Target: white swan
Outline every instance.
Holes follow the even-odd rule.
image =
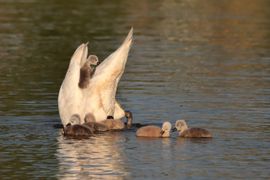
[[[83,65],[87,58],[88,50],[87,43],[79,46],[71,58],[69,66],[65,77],[59,91],[58,100],[58,104],[59,112],[62,123],[64,126],[68,124],[71,116],[74,114],[79,114],[81,119],[85,119],[84,118],[86,114],[91,113],[94,115],[96,122],[104,120],[109,116],[113,116],[116,120],[124,117],[125,113],[121,106],[115,99],[118,83],[124,71],[130,47],[131,47],[133,32],[133,28],[132,28],[122,44],[118,49],[104,60],[101,64],[97,66],[95,73],[91,79],[87,88],[82,89],[78,86],[80,75],[80,69]]]

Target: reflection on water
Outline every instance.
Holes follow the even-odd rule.
[[[51,178],[68,179],[86,178],[91,177],[95,178],[152,179],[253,179],[262,178],[269,179],[270,117],[270,44],[269,31],[270,27],[269,0],[223,0],[219,1],[213,0],[202,1],[186,0],[126,1],[122,0],[101,2],[96,0],[84,1],[54,1],[22,0],[18,1],[0,0],[0,160],[0,179],[7,177],[15,179]],[[60,123],[57,106],[58,91],[65,74],[71,55],[79,44],[89,41],[91,55],[95,54],[102,60],[117,48],[130,28],[134,27],[135,38],[125,72],[120,82],[117,97],[125,109],[132,110],[136,123],[150,123],[161,125],[162,121],[168,120],[173,123],[178,119],[186,119],[190,125],[208,129],[215,137],[209,141],[180,139],[174,133],[170,139],[143,139],[135,137],[135,130],[109,134],[104,134],[85,140],[65,139],[53,125]]]
[[[126,139],[117,132],[114,133],[106,133],[98,135],[85,140],[69,139],[64,138],[62,135],[59,135],[58,140],[58,145],[59,145],[56,156],[59,161],[59,178],[67,179],[94,178],[98,178],[101,176],[104,178],[110,178],[110,179],[114,176],[127,178],[129,176],[129,172],[125,168],[124,161],[126,158],[118,144],[125,143]]]

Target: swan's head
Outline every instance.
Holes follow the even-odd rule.
[[[99,61],[97,56],[95,55],[89,55],[89,56],[86,61],[87,65],[92,66],[96,66],[97,65]]]
[[[185,120],[177,120],[175,123],[175,128],[173,128],[173,131],[177,131],[182,132],[187,129],[188,129],[188,127]]]
[[[170,136],[170,132],[172,127],[171,123],[169,121],[165,121],[162,126],[162,130],[161,133],[162,137],[169,137]]]
[[[81,120],[79,115],[77,114],[73,114],[70,119],[70,125],[80,124],[80,122]]]

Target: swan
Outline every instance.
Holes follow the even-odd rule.
[[[136,133],[136,136],[141,137],[160,137],[158,138],[163,137],[161,138],[166,137],[170,137],[171,123],[167,121],[165,121],[162,126],[162,128],[158,127],[159,126],[150,125],[139,128]]]
[[[114,52],[110,55],[101,63],[96,67],[95,72],[89,81],[88,86],[81,88],[78,86],[80,78],[80,70],[83,66],[87,60],[88,50],[88,43],[84,43],[79,46],[76,50],[71,58],[67,72],[63,81],[60,88],[58,98],[58,105],[59,113],[61,120],[62,124],[65,126],[70,123],[70,117],[74,114],[79,114],[80,118],[83,119],[87,113],[92,113],[96,121],[97,122],[105,120],[108,117],[112,117],[115,119],[120,119],[125,116],[125,112],[121,106],[115,98],[116,94],[117,87],[120,79],[124,71],[132,41],[133,37],[133,27],[131,29],[121,46]]]
[[[179,135],[180,137],[189,138],[210,138],[212,137],[211,133],[207,130],[200,128],[188,128],[187,124],[185,120],[177,120],[175,124],[175,128],[173,128],[173,131],[179,131]]]

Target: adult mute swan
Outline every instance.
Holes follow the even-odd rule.
[[[63,125],[66,126],[70,122],[70,117],[74,114],[79,114],[80,119],[84,119],[85,115],[89,113],[92,113],[97,123],[98,122],[107,119],[107,117],[114,117],[115,119],[119,119],[125,116],[125,112],[115,98],[117,89],[118,83],[124,71],[127,60],[128,55],[132,42],[133,32],[133,28],[132,28],[122,44],[118,49],[109,56],[100,64],[96,68],[95,72],[89,81],[87,87],[81,88],[79,86],[80,75],[80,71],[83,66],[87,60],[88,53],[88,49],[87,44],[81,44],[74,53],[72,57],[65,77],[60,88],[58,99],[58,105],[60,117]],[[83,122],[79,122],[82,124]]]

